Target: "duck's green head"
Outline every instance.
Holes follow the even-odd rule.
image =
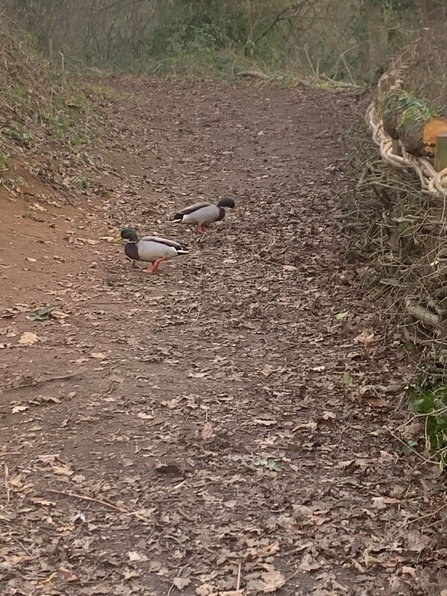
[[[219,201],[218,206],[219,207],[230,208],[232,212],[237,210],[233,199],[228,197],[224,197]]]
[[[138,241],[138,237],[136,231],[132,228],[124,228],[121,232],[121,237],[122,239],[126,239],[132,242],[136,242]]]

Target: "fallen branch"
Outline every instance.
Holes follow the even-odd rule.
[[[84,375],[85,371],[84,372],[70,373],[63,375],[59,376],[49,377],[45,379],[28,379],[24,382],[20,384],[4,389],[5,392],[13,391],[27,387],[39,387],[46,383],[64,380],[66,380]]]
[[[245,77],[260,78],[267,80],[270,80],[271,77],[261,72],[257,71],[241,71],[237,73],[236,72],[237,76]]]
[[[115,510],[121,513],[128,514],[130,513],[126,510],[117,506],[107,502],[100,499],[95,498],[66,491],[62,491],[53,489],[47,489],[47,492],[58,494],[70,497],[97,503],[105,506]]]
[[[405,306],[408,313],[422,322],[427,325],[435,327],[439,327],[440,318],[439,316],[418,305],[414,303],[407,297],[405,301]]]

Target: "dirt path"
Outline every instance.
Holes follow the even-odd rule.
[[[113,80],[115,102],[104,99],[96,109],[110,119],[94,151],[89,151],[98,167],[90,170],[91,183],[101,183],[112,190],[110,199],[90,199],[79,212],[58,211],[36,229],[47,244],[41,247],[31,239],[13,250],[8,237],[3,244],[3,267],[14,266],[13,281],[27,290],[15,291],[5,271],[0,289],[7,296],[1,326],[0,454],[7,488],[0,488],[0,594],[439,594],[446,587],[446,545],[439,524],[445,515],[437,478],[404,455],[385,427],[397,428],[401,414],[395,408],[400,387],[411,371],[399,342],[383,341],[384,330],[374,306],[361,292],[353,270],[343,260],[347,244],[340,223],[347,150],[343,140],[355,117],[352,96],[276,88],[263,84],[183,83],[128,79]],[[191,254],[170,261],[158,275],[147,276],[124,259],[123,247],[100,239],[131,224],[140,234],[157,233],[186,242]],[[230,215],[207,236],[166,221],[177,208],[198,200],[234,196],[240,212]],[[56,302],[66,317],[30,323],[25,314],[31,309]],[[18,344],[25,331],[39,336],[33,345]],[[51,217],[58,223],[54,232],[47,227]]]

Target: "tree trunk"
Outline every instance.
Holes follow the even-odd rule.
[[[364,8],[365,20],[368,33],[368,62],[369,69],[374,69],[379,68],[386,62],[386,57],[388,38],[388,33],[383,20],[380,5],[372,0],[364,0]]]

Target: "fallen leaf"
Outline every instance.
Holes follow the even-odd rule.
[[[352,386],[353,384],[353,378],[350,373],[349,371],[344,371],[342,381],[343,384],[347,386]]]
[[[365,398],[365,400],[370,406],[382,408],[383,407],[387,407],[388,403],[381,398],[382,397],[376,396],[369,396]]]
[[[285,582],[285,578],[283,574],[279,571],[275,570],[271,570],[261,574],[262,579],[265,583],[265,587],[262,592],[274,592],[283,586]]]
[[[268,377],[275,371],[274,367],[268,364],[266,364],[262,370],[261,373],[263,376]]]
[[[178,577],[173,579],[173,584],[177,589],[181,591],[191,583],[191,580],[188,578],[184,578]]]
[[[145,420],[150,420],[154,419],[154,416],[141,412],[140,411],[137,415],[138,418]]]
[[[52,572],[49,577],[45,578],[47,579],[41,580],[42,585],[43,584],[47,584],[51,582],[57,574],[57,572]]]
[[[304,571],[304,572],[316,570],[321,568],[321,564],[316,561],[309,553],[304,554],[304,555],[298,568],[300,571]]]
[[[398,504],[402,502],[398,499],[396,499],[388,497],[384,497],[378,496],[380,497],[372,497],[373,505],[374,509],[385,509],[387,505],[394,504]]]
[[[253,462],[255,466],[262,466],[270,470],[279,472],[283,470],[282,469],[281,465],[277,463],[272,460],[260,459],[261,458],[257,459]]]
[[[24,332],[19,340],[19,344],[26,346],[30,346],[33,345],[39,341],[39,338],[35,333],[31,332]]]
[[[110,587],[108,586],[104,586],[98,585],[100,586],[84,587],[80,589],[80,593],[84,596],[100,596],[104,595],[106,596],[110,594]]]
[[[205,440],[213,436],[214,435],[213,430],[213,428],[210,422],[206,422],[203,427],[201,434],[203,440]]]
[[[33,321],[40,321],[47,320],[50,318],[52,311],[58,308],[56,305],[51,305],[42,308],[26,316],[27,319]]]
[[[35,499],[31,499],[31,500],[34,504],[43,506],[44,507],[54,507],[56,506],[56,502],[46,501],[48,500]]]
[[[22,405],[16,405],[18,406],[14,406],[11,411],[13,412],[11,413],[19,413],[28,410],[28,406]]]
[[[129,560],[132,562],[144,562],[148,560],[148,558],[146,555],[133,551],[129,551],[128,554]]]
[[[134,569],[126,569],[124,570],[123,571],[123,577],[125,580],[129,580],[131,579],[140,577],[140,572]]]
[[[272,420],[258,419],[254,419],[254,423],[265,426],[272,426],[277,424],[277,420]]]
[[[21,474],[17,474],[17,475],[13,477],[8,479],[8,483],[13,486],[17,487],[17,488],[21,486],[22,484],[22,476]]]
[[[59,475],[70,477],[72,476],[74,472],[67,466],[62,466],[52,465],[52,470],[54,474]]]
[[[411,575],[415,580],[416,578],[416,572],[414,568],[413,567],[403,566],[401,572],[402,570],[402,574],[406,574]]]
[[[374,341],[374,337],[375,339],[374,333],[369,333],[365,331],[363,332],[353,339],[353,343],[358,343],[362,344],[365,348],[372,344]]]
[[[65,582],[73,582],[78,580],[78,577],[69,570],[61,567],[57,570],[62,576]]]
[[[104,355],[106,354],[94,352],[90,354],[91,357],[97,359],[104,359],[108,356]]]
[[[417,530],[414,530],[407,532],[406,537],[407,546],[408,550],[421,553],[430,543],[430,538]]]
[[[316,422],[310,421],[312,422],[305,423],[301,423],[297,425],[292,429],[292,433],[299,431],[297,430],[306,429],[315,430],[317,427],[318,426]]]
[[[335,315],[335,319],[340,321],[347,317],[349,313],[349,311],[344,311],[346,312],[337,313],[339,314]]]
[[[323,419],[326,420],[332,419],[336,419],[337,416],[336,413],[329,411],[324,411],[323,415],[322,416]]]
[[[213,592],[214,590],[212,585],[206,583],[199,586],[196,588],[195,592],[197,596],[210,596]]]
[[[34,258],[30,257],[26,257],[26,260],[29,262],[34,263],[38,261]]]

